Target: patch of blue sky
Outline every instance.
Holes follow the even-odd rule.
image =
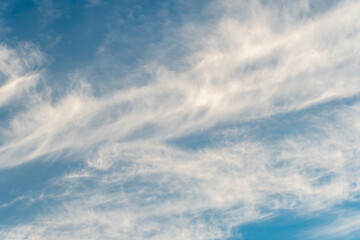
[[[51,210],[51,209],[65,199],[59,197],[67,191],[60,185],[54,184],[54,180],[67,173],[76,171],[76,169],[81,169],[83,165],[82,162],[71,159],[67,159],[63,157],[55,161],[50,161],[45,157],[44,157],[14,168],[0,170],[0,226],[12,226],[29,222],[31,221],[37,216]]]
[[[94,89],[100,89],[106,85],[120,85],[123,78],[131,72],[140,61],[155,57],[151,49],[164,40],[164,29],[176,28],[186,20],[187,15],[195,16],[194,9],[201,9],[204,1],[196,1],[191,4],[189,0],[184,2],[152,1],[96,1],[92,4],[92,1],[25,1],[20,0],[6,2],[6,7],[2,11],[2,21],[12,30],[3,36],[2,41],[15,48],[17,42],[29,41],[39,46],[47,57],[47,79],[52,79],[46,83],[55,85],[54,90],[69,87],[68,74],[82,69],[90,72],[86,79],[96,86]],[[172,55],[174,59],[175,50]]]

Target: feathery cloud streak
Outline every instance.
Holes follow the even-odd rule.
[[[85,165],[80,169],[49,182],[49,192],[35,201],[42,202],[51,199],[57,203],[50,214],[38,215],[35,221],[19,226],[4,228],[0,233],[4,238],[45,239],[64,239],[68,237],[95,239],[144,239],[214,239],[227,237],[231,227],[270,216],[275,211],[281,209],[310,212],[326,208],[345,200],[354,200],[358,189],[358,131],[359,105],[345,106],[341,109],[331,109],[332,117],[325,113],[315,116],[305,109],[332,101],[356,96],[360,92],[359,69],[360,4],[355,1],[346,1],[312,15],[311,2],[304,1],[288,4],[262,4],[256,1],[224,1],[211,3],[208,11],[221,10],[214,23],[199,22],[187,23],[177,31],[178,40],[170,44],[185,42],[190,54],[178,61],[182,68],[174,69],[158,58],[137,67],[133,72],[148,76],[144,84],[117,89],[98,95],[92,94],[92,86],[80,75],[72,75],[78,85],[58,100],[52,101],[47,92],[33,90],[27,93],[32,101],[9,121],[10,130],[1,132],[0,168],[8,168],[41,158],[56,159],[58,155],[70,158],[83,158]],[[216,125],[249,122],[301,110],[311,119],[311,125],[318,129],[317,133],[305,132],[298,136],[292,136],[271,142],[251,139],[251,128],[249,140],[235,141],[220,140],[217,145],[193,151],[175,148],[166,144],[169,140],[211,128],[216,134]],[[40,76],[32,73],[33,58],[39,63],[40,54],[26,56],[25,63],[17,63],[19,57],[5,46],[2,55],[12,64],[5,64],[1,71],[8,77],[2,87],[25,78],[35,82]],[[5,91],[4,103],[36,85],[21,84],[21,88]],[[54,196],[50,193],[53,188],[60,189],[61,194]]]

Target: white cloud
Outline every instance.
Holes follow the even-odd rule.
[[[20,96],[26,91],[35,86],[41,75],[41,73],[39,70],[39,66],[43,58],[42,54],[33,46],[27,43],[19,45],[17,49],[12,49],[0,44],[0,108],[15,98]]]
[[[48,215],[40,216],[35,221],[15,228],[2,231],[3,237],[14,236],[26,239],[27,235],[40,239],[64,239],[71,235],[79,239],[92,238],[116,239],[124,237],[130,239],[206,239],[223,238],[229,235],[230,227],[270,217],[277,210],[291,210],[303,214],[325,209],[344,200],[351,200],[358,191],[359,158],[359,128],[353,125],[359,120],[359,104],[333,113],[336,120],[320,128],[321,132],[304,134],[303,136],[277,140],[272,143],[245,141],[234,143],[227,143],[215,148],[207,148],[193,152],[188,152],[139,140],[132,143],[108,143],[98,149],[99,158],[89,159],[88,167],[66,175],[58,180],[57,186],[62,186],[64,194],[59,194],[60,205],[53,208]],[[313,120],[318,124],[327,119],[327,112]],[[339,124],[342,128],[336,129]]]
[[[324,225],[319,227],[315,227],[306,233],[308,238],[315,239],[337,239],[341,238],[354,239],[359,232],[360,222],[359,214],[356,211],[351,213],[343,212],[338,213],[338,216],[336,220],[332,222],[327,225]]]
[[[297,8],[290,4],[289,11],[266,7],[255,1],[238,6],[232,1],[226,1],[212,7],[222,5],[224,12],[216,24],[198,23],[190,24],[179,30],[190,49],[197,49],[185,59],[186,65],[182,70],[173,70],[160,60],[140,67],[134,71],[148,74],[149,80],[141,86],[124,87],[95,97],[87,85],[72,89],[57,102],[51,102],[39,91],[27,110],[12,118],[10,134],[1,136],[4,142],[0,149],[0,168],[12,167],[42,156],[50,157],[65,150],[71,156],[84,156],[87,166],[58,180],[66,193],[58,197],[62,204],[48,214],[36,217],[36,221],[0,231],[0,236],[9,239],[100,239],[202,239],[221,238],[228,235],[232,226],[265,218],[278,209],[301,211],[306,214],[352,198],[358,190],[359,124],[359,105],[333,111],[335,121],[330,121],[326,115],[313,116],[313,124],[321,130],[318,134],[305,132],[300,136],[277,140],[272,143],[252,140],[239,142],[221,143],[217,147],[188,152],[164,145],[167,140],[212,127],[219,123],[248,121],[302,109],[334,99],[354,96],[360,92],[359,71],[360,4],[355,1],[348,1],[318,15],[307,18],[292,14]],[[1,68],[4,73],[22,75],[24,71],[14,63]],[[309,3],[300,0],[301,11],[309,11]],[[235,13],[250,12],[245,18],[237,17]],[[12,91],[6,90],[9,97]]]
[[[90,93],[73,91],[55,104],[49,102],[37,103],[25,113],[19,115],[13,120],[14,138],[0,150],[7,160],[14,155],[17,161],[12,160],[12,165],[27,161],[38,156],[71,147],[79,148],[88,147],[101,141],[114,141],[126,138],[146,128],[151,128],[150,137],[162,140],[233,119],[243,120],[264,117],[283,112],[294,111],[336,98],[348,97],[359,93],[360,87],[358,79],[358,63],[360,56],[358,49],[360,21],[357,13],[360,7],[358,3],[350,2],[312,19],[304,19],[302,23],[296,23],[280,31],[274,30],[267,19],[276,13],[258,4],[254,10],[266,13],[262,19],[257,14],[244,22],[229,15],[224,15],[212,29],[202,37],[197,35],[195,30],[179,31],[187,35],[192,35],[197,46],[202,45],[201,49],[188,56],[189,67],[183,71],[173,71],[160,64],[149,64],[138,70],[147,72],[151,79],[143,86],[126,88],[94,98]],[[208,29],[208,26],[199,24],[198,28]],[[26,149],[23,155],[19,149]]]

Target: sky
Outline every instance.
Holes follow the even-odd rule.
[[[0,4],[0,239],[49,240],[69,239],[104,240],[126,239],[287,240],[327,240],[360,239],[360,2],[356,0],[176,0],[81,0],[2,0]]]

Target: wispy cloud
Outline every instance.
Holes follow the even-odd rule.
[[[344,200],[352,200],[358,191],[359,158],[359,104],[322,112],[315,116],[304,109],[331,101],[357,96],[360,91],[358,63],[360,59],[360,4],[355,1],[346,1],[315,13],[311,12],[310,2],[282,3],[266,5],[256,1],[223,1],[210,3],[207,11],[216,15],[212,22],[188,22],[175,32],[179,39],[172,39],[174,46],[185,41],[189,54],[176,62],[182,67],[174,68],[161,57],[156,57],[136,67],[129,79],[135,76],[148,76],[139,84],[131,84],[96,95],[93,87],[80,72],[70,75],[78,84],[56,101],[40,90],[31,92],[32,101],[9,121],[10,130],[0,136],[3,142],[0,148],[0,168],[14,167],[41,157],[56,159],[59,155],[83,160],[85,166],[50,181],[37,202],[52,198],[55,205],[45,214],[40,214],[33,220],[18,226],[1,228],[0,237],[7,239],[185,239],[214,239],[229,236],[231,227],[252,221],[258,221],[281,209],[297,211],[304,214],[329,207]],[[240,123],[263,119],[301,110],[311,119],[311,124],[318,132],[305,131],[298,136],[290,136],[269,142],[250,138],[239,141],[221,141],[215,146],[189,151],[165,144],[168,140],[212,128],[219,124]],[[42,60],[41,54],[27,45],[25,54],[3,47],[0,70],[6,77],[1,89],[5,94],[0,96],[3,105],[36,84],[41,75],[33,70]],[[51,193],[55,188],[60,195]],[[25,197],[16,201],[27,201]]]
[[[3,106],[13,99],[22,95],[24,91],[28,90],[32,87],[36,85],[41,75],[39,68],[42,61],[43,57],[39,50],[35,47],[30,44],[24,43],[26,44],[20,44],[17,49],[12,49],[4,45],[0,45],[0,71],[1,75],[0,82],[0,107]]]
[[[351,239],[356,239],[356,236],[358,236],[360,227],[360,220],[358,212],[348,213],[344,212],[340,212],[338,218],[334,221],[326,225],[315,227],[311,230],[307,232],[308,236],[312,239],[344,239],[342,238]]]
[[[270,116],[277,113],[297,110],[332,99],[353,96],[359,92],[357,61],[359,57],[358,45],[357,16],[358,4],[350,3],[313,19],[309,19],[299,26],[294,26],[285,31],[277,32],[268,25],[266,19],[262,21],[256,20],[244,23],[225,15],[215,26],[214,30],[206,34],[204,38],[197,38],[196,32],[185,32],[186,35],[192,34],[203,48],[189,56],[190,66],[186,71],[173,71],[160,64],[148,64],[145,68],[150,79],[146,85],[113,91],[102,96],[94,97],[82,87],[80,91],[74,90],[55,103],[44,100],[15,117],[12,124],[14,135],[13,139],[9,138],[9,144],[2,146],[2,154],[12,155],[15,149],[30,149],[17,158],[19,163],[33,157],[74,146],[82,147],[106,140],[121,140],[145,128],[152,129],[151,137],[157,138],[161,141],[194,130],[209,127],[218,122],[223,122],[235,117],[240,120]],[[269,11],[268,15],[272,16],[270,11],[260,5],[255,6],[262,11]],[[347,15],[351,20],[338,17],[341,15]],[[29,147],[29,141],[37,147]],[[39,149],[41,145],[45,150]]]

